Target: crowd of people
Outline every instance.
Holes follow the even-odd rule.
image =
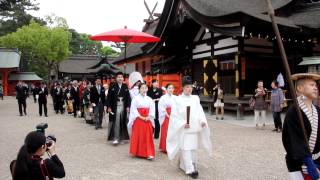
[[[130,142],[129,154],[133,157],[138,157],[153,160],[156,155],[154,140],[160,137],[159,146],[159,151],[166,154],[171,161],[179,151],[180,156],[179,167],[190,177],[197,178],[199,174],[196,161],[196,153],[200,144],[211,155],[212,147],[210,137],[210,130],[198,96],[191,94],[195,86],[187,75],[182,82],[183,90],[179,96],[174,96],[174,85],[169,83],[161,90],[157,81],[153,80],[150,88],[144,83],[142,78],[135,79],[131,86],[124,83],[124,77],[123,73],[117,73],[115,82],[104,86],[98,78],[93,85],[87,81],[79,82],[75,81],[62,87],[58,82],[50,89],[54,104],[54,109],[57,114],[66,112],[76,117],[85,117],[89,114],[94,118],[95,130],[101,129],[103,114],[108,112],[109,118],[107,139],[114,145]],[[288,108],[283,125],[280,116],[284,101],[284,94],[276,80],[271,83],[270,107],[274,118],[275,127],[273,131],[282,132],[282,139],[286,154],[286,162],[289,173],[290,179],[319,179],[320,135],[319,126],[320,109],[314,102],[318,97],[318,89],[316,81],[320,80],[320,75],[314,74],[296,74],[291,77],[296,83],[297,104]],[[63,165],[55,153],[54,145],[47,145],[45,136],[36,132],[30,132],[25,140],[25,144],[21,147],[16,161],[12,169],[16,179],[31,169],[39,169],[30,176],[35,179],[61,177],[65,175]],[[265,126],[266,101],[267,91],[263,86],[263,82],[259,81],[253,97],[254,101],[253,106],[256,126]],[[47,116],[47,102],[48,90],[44,82],[38,87],[33,87],[32,90],[35,100],[39,105],[39,115],[41,116],[43,107],[45,116]],[[28,92],[26,84],[19,82],[16,88],[20,115],[26,115],[26,99]],[[223,119],[224,92],[219,84],[214,89],[215,107],[219,107]],[[41,157],[46,150],[52,158],[42,161]],[[40,163],[40,167],[31,162]],[[44,169],[48,173],[40,173]],[[31,158],[26,164],[26,158]]]
[[[158,148],[160,152],[168,154],[168,159],[173,159],[179,150],[181,154],[179,167],[188,175],[193,178],[198,178],[198,173],[196,165],[196,151],[198,148],[198,144],[202,144],[205,149],[211,154],[211,149],[210,132],[205,115],[201,106],[199,96],[192,95],[193,85],[190,77],[185,77],[182,84],[183,88],[181,95],[175,97],[173,84],[169,83],[163,88],[159,88],[159,84],[157,80],[153,80],[150,88],[144,82],[141,75],[136,78],[130,86],[124,83],[124,74],[120,72],[115,75],[115,80],[109,84],[102,84],[101,79],[96,79],[94,84],[88,81],[74,81],[67,83],[54,82],[53,86],[49,90],[45,83],[41,83],[40,86],[31,86],[31,90],[35,103],[39,103],[39,116],[43,116],[48,117],[48,109],[47,107],[48,95],[51,94],[55,114],[68,114],[76,118],[84,118],[88,124],[93,124],[96,130],[102,129],[103,118],[108,116],[108,127],[107,140],[114,146],[130,142],[129,154],[133,157],[145,158],[152,161],[156,155],[156,151],[154,139],[160,139]],[[29,89],[23,82],[19,82],[16,88],[20,116],[27,115],[26,106],[26,99],[28,96]]]

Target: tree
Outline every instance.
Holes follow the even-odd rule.
[[[97,41],[93,41],[89,39],[91,35],[83,33],[79,33],[75,30],[73,29],[69,29],[69,31],[72,35],[72,38],[70,42],[70,47],[69,45],[70,51],[74,54],[83,54],[94,55],[111,56],[115,57],[119,55],[119,53],[108,46],[103,46],[101,42]]]
[[[98,54],[99,50],[103,47],[102,43],[99,41],[92,41],[90,38],[91,35],[83,33],[80,33],[80,54],[84,54],[93,55]]]
[[[47,21],[47,26],[51,27],[51,28],[55,27],[62,28],[68,30],[69,28],[67,21],[65,18],[58,16],[56,16],[56,15],[52,13],[51,15],[46,15],[45,18],[46,23]]]
[[[80,46],[81,40],[80,35],[77,31],[73,29],[69,29],[69,33],[70,32],[72,36],[69,47],[70,52],[72,52],[72,54],[80,54]]]
[[[62,61],[67,59],[70,54],[69,49],[69,42],[71,38],[71,34],[66,30],[60,27],[51,28],[43,26],[33,21],[29,24],[31,25],[24,26],[18,29],[18,31],[7,35],[0,38],[0,45],[5,47],[12,48],[18,48],[22,53],[23,61],[27,61],[29,65],[29,69],[34,71],[42,77],[50,82],[50,78],[51,70],[56,70],[57,75],[57,64]]]
[[[100,53],[102,55],[106,57],[108,56],[111,57],[115,57],[119,56],[120,53],[116,51],[110,47],[109,46],[105,46],[101,48]]]
[[[34,2],[31,1],[33,0],[1,0],[0,3],[0,11],[2,12],[9,11],[13,11],[13,10],[18,8],[28,10],[38,10],[38,4]]]
[[[25,25],[28,25],[30,22],[32,20],[40,24],[44,25],[47,23],[46,22],[39,18],[33,16],[27,13],[27,11],[33,10],[37,10],[39,9],[38,5],[39,4],[34,1],[36,0],[0,0],[0,36],[2,36],[12,32],[14,32],[19,28]]]

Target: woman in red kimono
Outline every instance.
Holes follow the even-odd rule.
[[[173,94],[174,90],[174,86],[170,83],[166,85],[166,94],[161,97],[159,101],[159,120],[161,127],[161,134],[160,139],[159,148],[161,152],[166,153],[166,140],[169,121],[170,116],[171,112],[171,108],[173,101],[174,96]]]
[[[154,159],[155,155],[155,151],[153,139],[153,132],[155,112],[154,110],[155,108],[154,102],[151,98],[146,95],[148,88],[146,84],[139,84],[139,94],[133,98],[131,103],[129,119],[128,128],[130,132],[131,129],[130,150],[130,155],[134,157],[139,157],[146,158],[150,160]]]

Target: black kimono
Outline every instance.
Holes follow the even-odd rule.
[[[294,106],[291,106],[288,110],[284,121],[283,128],[282,139],[284,147],[287,153],[286,156],[286,161],[287,167],[289,172],[302,171],[303,159],[307,156],[311,155],[308,149],[308,146],[304,138],[303,131],[298,118],[297,112]],[[317,157],[313,159],[316,164],[320,165],[320,135],[319,122],[317,122],[320,118],[320,110],[318,106],[313,106],[315,108],[312,114],[316,114],[318,115],[313,117],[314,128],[313,130],[309,119],[306,115],[306,113],[302,111],[303,120],[307,135],[309,143],[310,149],[313,149],[312,155]],[[312,145],[310,138],[313,131],[315,138]]]
[[[159,138],[160,128],[159,118],[158,107],[158,103],[160,98],[162,95],[162,90],[159,88],[155,88],[157,89],[150,88],[147,93],[147,95],[153,99],[153,100],[155,99],[159,99],[156,101],[155,102],[155,117],[154,121],[155,125],[154,134],[154,138],[157,139]]]
[[[112,112],[113,113],[109,113],[109,129],[108,140],[128,140],[129,138],[128,132],[127,129],[127,108],[130,108],[131,99],[128,87],[126,84],[122,84],[120,89],[118,84],[117,83],[113,83],[109,89],[106,104],[107,108],[111,108]],[[120,117],[119,132],[116,132],[116,126],[117,114],[121,116]],[[123,105],[122,112],[118,112],[118,106],[122,104]],[[114,137],[118,135],[120,137]]]

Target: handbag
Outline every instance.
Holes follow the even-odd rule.
[[[251,97],[249,101],[249,104],[250,108],[254,108],[256,101],[257,100],[253,97]]]
[[[223,93],[221,93],[223,92],[219,93],[217,99],[221,99],[221,101],[224,97]]]

